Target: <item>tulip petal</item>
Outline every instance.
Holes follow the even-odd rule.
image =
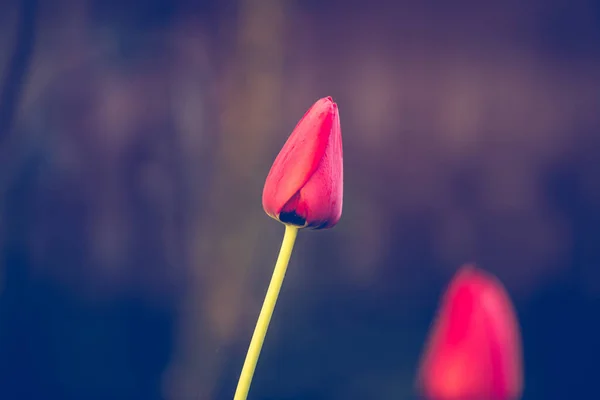
[[[517,322],[511,316],[515,315],[515,311],[507,295],[501,287],[499,282],[491,281],[486,293],[482,297],[482,303],[486,310],[487,327],[490,340],[492,364],[497,372],[496,379],[493,383],[492,391],[497,399],[513,399],[518,398],[522,390],[522,354]]]
[[[335,145],[338,140],[341,148],[341,132],[338,139],[332,138],[332,130],[337,125],[339,131],[339,117],[337,113],[337,107],[330,96],[316,102],[306,113],[297,125],[275,160],[267,178],[263,192],[263,207],[269,215],[284,222],[302,226],[315,224],[306,222],[309,215],[314,212],[314,208],[305,201],[307,193],[323,195],[326,202],[329,189],[323,190],[321,187],[320,193],[316,193],[316,188],[304,190],[306,186],[316,174],[319,178],[315,180],[322,183],[329,183],[329,187],[338,190],[342,183],[331,184],[332,176],[327,177],[323,176],[324,171],[331,170],[330,162],[326,160],[332,157],[330,146]],[[318,218],[324,217],[326,207],[318,207],[317,214]],[[335,211],[341,201],[335,201]]]
[[[442,299],[437,318],[432,327],[419,371],[419,387],[427,400],[517,400],[522,392],[522,365],[519,329],[515,312],[509,297],[502,285],[495,277],[471,266],[465,266],[457,273]]]
[[[306,212],[306,220],[309,221],[308,226],[315,229],[322,229],[334,226],[340,220],[343,203],[343,155],[339,112],[336,115],[327,147],[323,157],[315,172],[300,191],[300,209]],[[308,201],[302,202],[303,199],[312,199],[312,201]],[[318,203],[314,199],[319,199]]]

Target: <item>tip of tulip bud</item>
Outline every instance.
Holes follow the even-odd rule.
[[[476,275],[480,273],[481,271],[476,265],[475,263],[466,263],[468,264],[463,264],[458,270],[456,273],[457,275],[462,276]]]
[[[330,103],[335,108],[337,108],[337,105],[331,96],[327,96],[323,98],[322,97],[322,101],[324,101]]]
[[[474,278],[478,280],[483,280],[489,282],[499,283],[497,277],[491,274],[480,268],[474,263],[468,263],[461,266],[458,270],[456,274],[457,278]]]

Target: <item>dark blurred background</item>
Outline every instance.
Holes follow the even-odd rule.
[[[276,154],[305,110],[320,97],[332,95],[340,106],[345,155],[345,206],[341,223],[331,231],[301,232],[253,383],[250,399],[414,399],[415,368],[440,294],[460,264],[472,261],[501,278],[513,298],[523,327],[526,382],[524,400],[600,400],[600,2],[591,0],[421,1],[145,0],[0,0],[0,400],[194,399],[231,399],[280,244],[284,227],[264,215],[260,201],[263,182]]]

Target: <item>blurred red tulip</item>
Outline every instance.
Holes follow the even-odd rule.
[[[317,101],[306,113],[295,128],[275,160],[267,177],[262,196],[263,207],[268,215],[284,223],[316,229],[331,228],[340,220],[342,209],[343,185],[343,157],[341,131],[338,108],[330,96]]]
[[[429,400],[515,400],[520,398],[523,384],[522,367],[521,340],[517,318],[510,299],[502,284],[493,276],[471,266],[464,266],[455,276],[442,300],[437,319],[433,326],[421,364],[418,381],[420,389],[425,398]]]

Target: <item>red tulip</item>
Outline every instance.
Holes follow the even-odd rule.
[[[331,228],[340,220],[342,209],[343,185],[343,157],[341,131],[338,108],[330,96],[319,100],[310,108],[296,126],[274,162],[267,177],[263,192],[262,203],[267,214],[283,223],[316,229]]]
[[[472,266],[465,266],[455,276],[442,300],[437,320],[434,324],[419,372],[419,387],[427,400],[514,400],[519,399],[522,391],[522,359],[519,327],[516,315],[508,295],[500,282],[492,276]]]

